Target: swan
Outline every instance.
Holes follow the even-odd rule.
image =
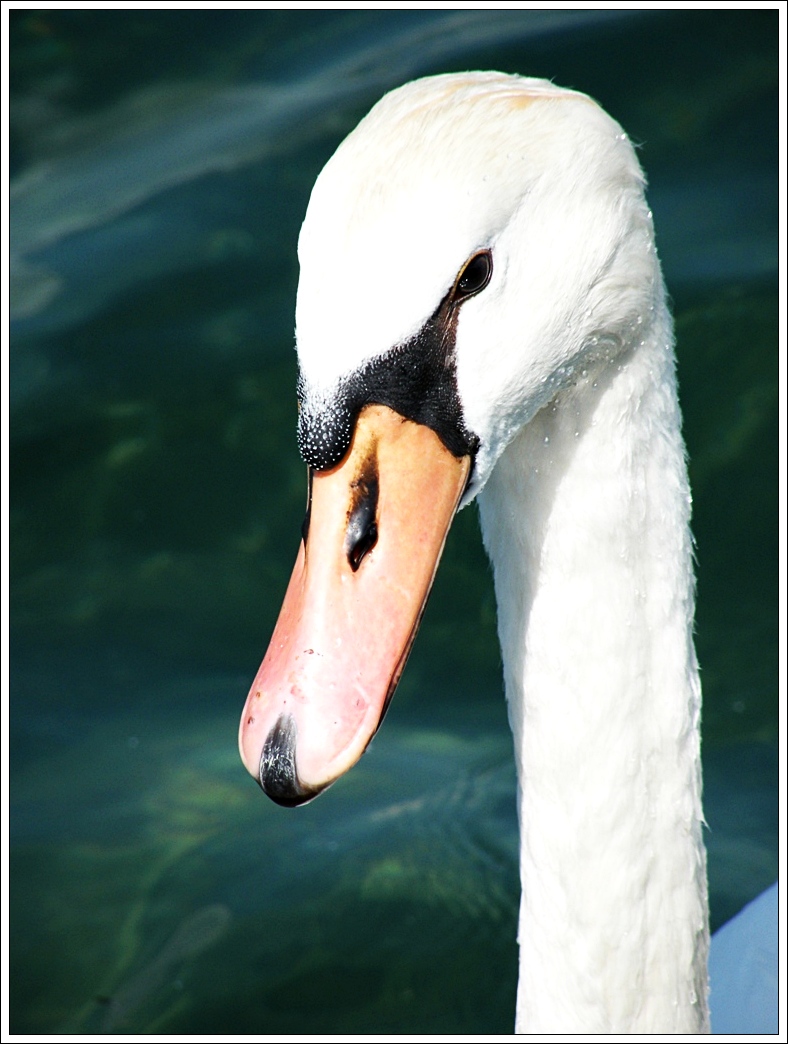
[[[308,506],[297,559],[271,643],[244,706],[239,739],[242,760],[269,797],[286,806],[312,799],[357,761],[381,723],[408,654],[454,512],[478,497],[484,542],[493,566],[506,695],[517,763],[521,882],[516,1032],[708,1032],[707,961],[709,941],[705,852],[701,834],[700,687],[693,642],[694,584],[688,484],[676,386],[672,327],[639,160],[622,128],[588,97],[545,81],[497,73],[428,76],[386,94],[339,147],[316,180],[299,239],[300,277],[296,308],[300,450],[309,468]]]

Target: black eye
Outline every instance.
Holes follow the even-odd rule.
[[[492,273],[492,254],[488,251],[482,251],[471,258],[461,273],[456,283],[453,297],[455,301],[461,301],[483,290],[490,280]]]

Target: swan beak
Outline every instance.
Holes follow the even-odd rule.
[[[238,744],[245,767],[275,802],[288,806],[305,803],[332,783],[359,759],[379,727],[407,659],[434,578],[446,536],[469,477],[471,457],[455,458],[430,428],[407,420],[386,406],[369,405],[359,414],[349,451],[341,463],[330,470],[312,473],[304,536],[271,643],[248,695],[241,722]]]

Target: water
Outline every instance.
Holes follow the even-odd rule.
[[[513,768],[495,635],[495,603],[473,508],[460,514],[418,640],[383,731],[357,767],[315,804],[290,812],[265,801],[239,765],[235,737],[241,706],[270,634],[296,549],[306,489],[295,441],[293,322],[297,234],[313,179],[338,142],[384,90],[418,74],[487,67],[550,77],[596,96],[642,146],[661,254],[674,301],[698,554],[698,653],[703,668],[705,793],[713,923],[719,925],[777,877],[777,281],[776,186],[777,15],[773,12],[102,12],[16,11],[11,18],[13,315],[11,365],[11,1030],[18,1033],[234,1033],[509,1032],[513,1021],[518,887]]]

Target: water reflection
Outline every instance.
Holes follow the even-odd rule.
[[[145,1022],[140,1013],[165,986],[175,990],[184,988],[176,974],[184,963],[211,947],[226,931],[232,916],[228,908],[220,904],[203,907],[185,919],[150,963],[123,982],[110,996],[100,996],[96,1003],[105,1009],[102,1019],[94,1020],[92,1012],[70,1025],[66,1032],[124,1032],[127,1027]],[[177,1014],[177,1009],[185,1002],[181,999],[163,1005],[165,1012],[159,1016],[165,1023]],[[89,1028],[92,1020],[100,1022],[96,1031]]]

